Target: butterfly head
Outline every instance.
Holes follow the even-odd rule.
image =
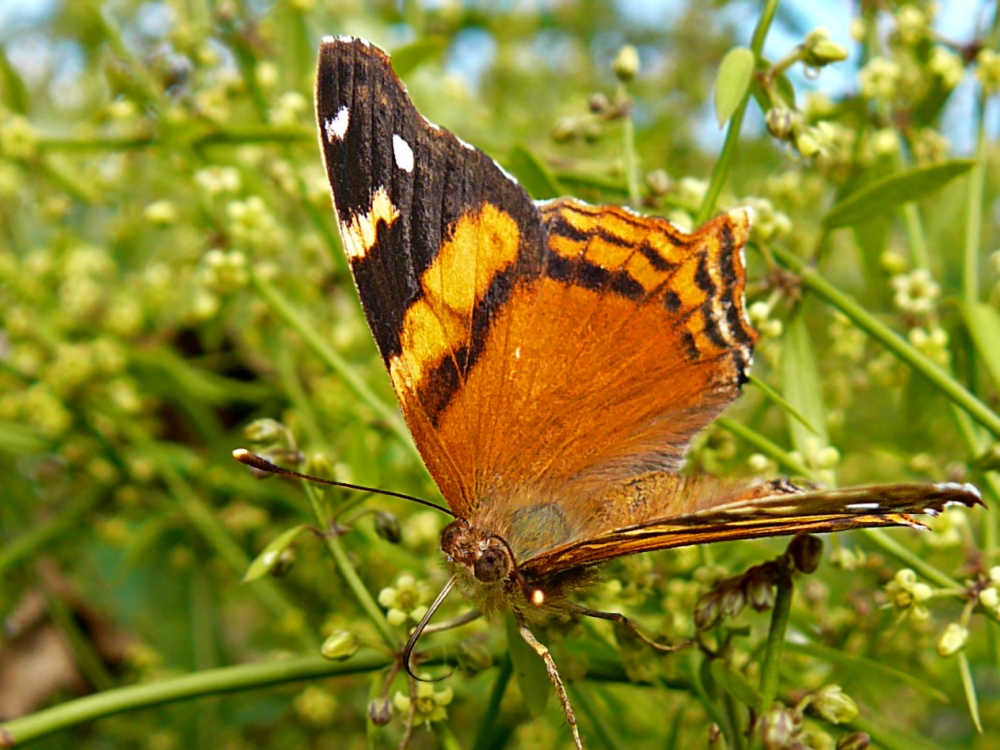
[[[481,529],[474,528],[465,519],[458,519],[443,529],[441,537],[441,548],[450,564],[460,572],[462,568],[479,583],[489,586],[517,580],[517,569],[513,554],[508,545],[501,537]]]

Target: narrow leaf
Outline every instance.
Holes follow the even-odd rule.
[[[943,703],[948,703],[949,699],[943,691],[921,679],[877,660],[851,654],[843,650],[830,648],[819,644],[790,641],[786,645],[786,650],[816,658],[846,670],[852,670],[869,681],[875,679],[876,675],[884,677],[889,684],[903,684]]]
[[[767,398],[793,418],[797,420],[813,434],[819,436],[819,433],[797,409],[775,390],[765,382],[751,374],[749,376],[749,382],[761,391]]]
[[[729,51],[721,62],[715,85],[715,106],[717,120],[721,128],[731,118],[747,94],[753,75],[755,58],[753,53],[750,49],[743,47],[738,47]]]
[[[978,733],[981,734],[984,732],[979,709],[975,685],[967,655],[964,651],[960,651],[957,656],[964,691],[971,719]]]
[[[280,559],[282,554],[294,541],[301,532],[309,527],[305,525],[299,525],[287,530],[271,541],[265,548],[250,564],[241,582],[247,583],[267,575],[274,567]]]
[[[804,455],[810,436],[814,441],[818,435],[821,447],[829,444],[816,355],[800,307],[789,320],[783,342],[781,366],[783,391],[787,400],[816,431],[812,432],[797,421],[789,421],[790,434],[794,448]]]
[[[547,671],[544,663],[537,653],[525,642],[520,633],[517,621],[513,615],[507,614],[504,619],[507,633],[508,647],[516,679],[526,707],[533,717],[539,715],[544,709],[551,691]]]
[[[970,333],[978,354],[995,388],[1000,388],[1000,314],[992,307],[978,301],[964,307],[963,311],[967,327]]]
[[[712,659],[711,664],[711,674],[717,685],[736,700],[750,707],[756,708],[760,698],[758,691],[741,675],[729,668],[722,659]]]
[[[396,49],[391,56],[392,67],[397,76],[404,77],[422,64],[442,54],[448,46],[448,39],[440,36],[427,36]]]
[[[976,162],[972,160],[954,160],[940,164],[917,168],[876,180],[855,192],[832,207],[822,220],[822,227],[828,230],[856,224],[890,212],[906,204],[926,197],[939,190],[952,180],[968,171]]]
[[[514,175],[533,198],[541,200],[558,197],[565,194],[565,190],[561,187],[556,177],[545,163],[529,149],[521,144],[517,144],[511,150],[507,165],[510,172]]]

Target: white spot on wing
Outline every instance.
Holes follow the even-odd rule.
[[[459,143],[465,148],[471,150],[475,151],[475,147],[456,136],[455,136]]]
[[[356,40],[354,37],[347,35],[340,35],[336,37],[336,40],[342,43],[352,43]]]
[[[875,510],[879,509],[880,505],[878,502],[864,502],[845,505],[845,509],[850,510]]]
[[[342,140],[346,134],[349,124],[350,113],[348,108],[345,104],[337,112],[334,117],[326,120],[324,126],[328,142],[332,143]]]
[[[519,184],[516,178],[512,175],[497,162],[494,160],[492,160],[494,164],[498,169],[507,179],[515,184]]]
[[[333,43],[335,39],[332,35],[326,35],[322,37],[322,43],[326,44]]]
[[[408,172],[412,172],[414,167],[414,157],[413,152],[410,146],[403,138],[395,133],[392,137],[393,152],[396,164],[398,168]]]
[[[426,118],[425,116],[421,115],[422,118],[426,124],[434,130],[440,130],[440,126]]]

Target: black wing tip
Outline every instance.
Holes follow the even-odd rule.
[[[955,504],[960,504],[968,507],[981,506],[985,508],[987,507],[978,488],[970,483],[946,482],[933,485],[935,489],[942,493],[944,507]]]

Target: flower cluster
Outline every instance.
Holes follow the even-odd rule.
[[[908,617],[917,622],[926,620],[930,613],[925,603],[933,596],[933,590],[928,584],[918,581],[915,572],[907,567],[898,571],[893,578],[885,587],[885,592],[892,606],[901,612],[901,617]]]
[[[398,578],[395,586],[383,588],[378,595],[378,603],[387,610],[387,619],[390,624],[398,626],[410,621],[417,622],[423,617],[434,594],[432,587],[424,581],[418,581],[413,575],[405,574]]]

